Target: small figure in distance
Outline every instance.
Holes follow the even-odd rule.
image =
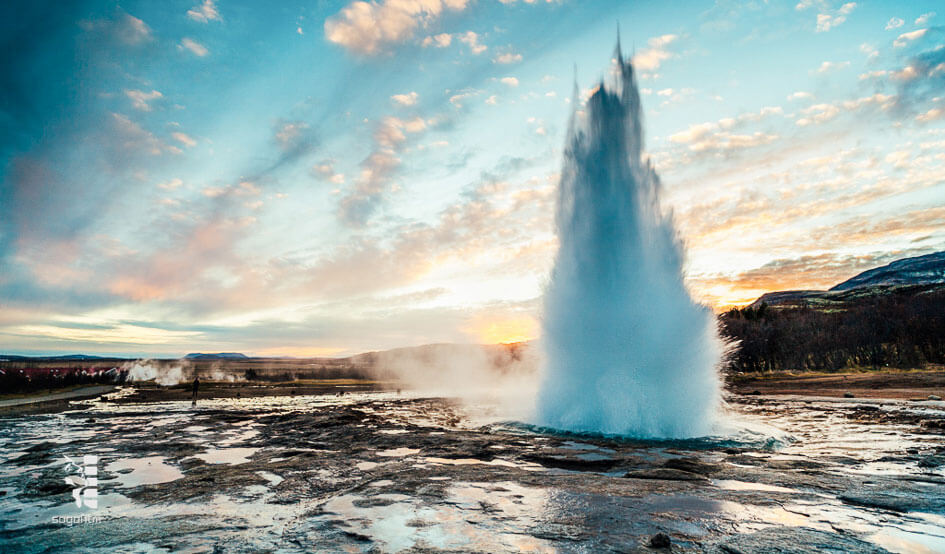
[[[196,406],[199,384],[199,377],[195,376],[193,383],[192,390],[192,406]]]

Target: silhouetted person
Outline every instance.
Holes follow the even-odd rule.
[[[196,405],[196,402],[198,393],[199,383],[199,378],[195,374],[195,378],[193,382],[192,391],[192,405]]]

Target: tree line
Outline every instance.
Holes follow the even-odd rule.
[[[738,344],[725,365],[730,372],[758,372],[788,370],[836,371],[847,368],[917,368],[927,364],[945,364],[945,290],[905,290],[847,300],[841,306],[828,309],[805,307],[773,307],[763,304],[754,308],[733,309],[719,316],[722,336]]]

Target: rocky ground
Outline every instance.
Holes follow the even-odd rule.
[[[235,395],[201,401],[196,408],[167,392],[126,389],[103,400],[81,402],[62,412],[2,417],[0,430],[0,551],[16,552],[79,550],[197,552],[324,551],[329,552],[684,551],[701,552],[916,552],[945,550],[945,402],[853,399],[818,400],[735,395],[730,401],[731,419],[751,429],[719,440],[647,442],[542,434],[521,425],[483,419],[489,408],[464,406],[453,400],[415,397],[346,383],[335,388],[284,395]],[[65,481],[64,454],[75,458],[87,454],[99,455],[99,508],[77,508]],[[54,516],[101,515],[101,522],[65,524],[53,520]]]

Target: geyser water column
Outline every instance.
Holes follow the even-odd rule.
[[[643,437],[682,438],[711,435],[720,399],[718,366],[723,350],[712,311],[693,300],[683,280],[683,246],[675,230],[672,216],[660,210],[660,181],[649,160],[642,160],[643,137],[640,100],[631,62],[623,60],[618,43],[616,81],[611,89],[602,82],[581,110],[576,97],[564,153],[556,215],[559,248],[544,299],[542,344],[544,349],[543,381],[537,402],[537,424],[563,430]]]

